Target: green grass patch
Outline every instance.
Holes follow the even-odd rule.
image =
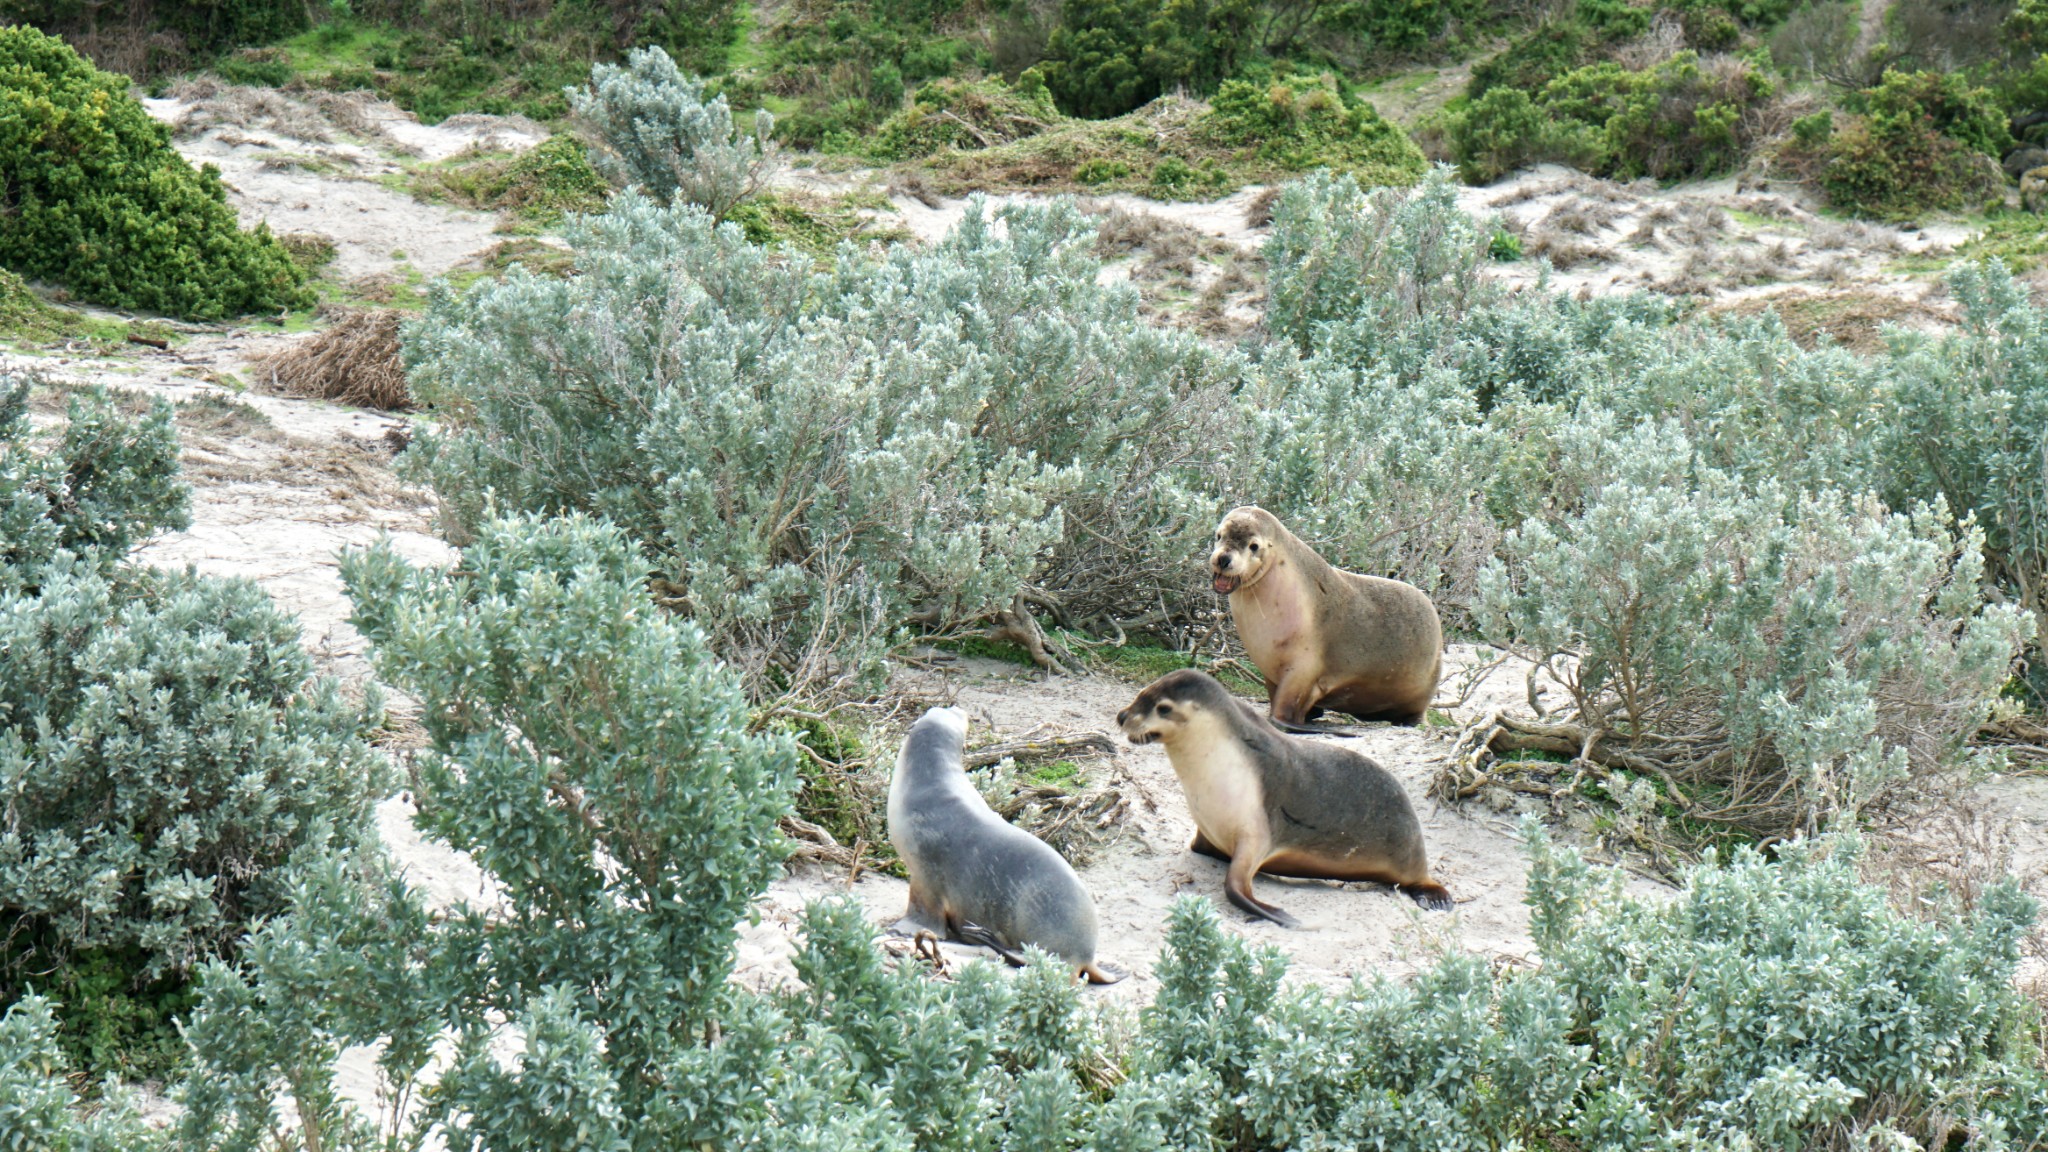
[[[601,211],[612,189],[590,164],[584,146],[571,136],[555,134],[532,149],[516,152],[468,152],[438,163],[415,165],[387,179],[392,187],[425,202],[444,203],[477,210],[507,213],[516,222],[515,231],[555,228],[566,214]]]
[[[1029,772],[1030,777],[1039,783],[1051,785],[1079,785],[1083,779],[1083,774],[1079,765],[1070,760],[1061,760],[1034,766]]]
[[[1983,229],[1962,246],[1959,254],[1967,259],[1999,258],[2014,272],[2029,271],[2041,265],[2044,258],[2048,258],[2048,216],[2026,212],[2007,212],[1985,218]]]
[[[877,197],[872,192],[857,192],[831,198],[789,189],[761,194],[737,206],[727,218],[744,229],[749,240],[758,244],[780,244],[818,258],[830,258],[842,242],[891,243],[909,239],[911,234],[901,227],[880,224],[867,214]]]
[[[175,339],[174,332],[160,324],[98,317],[47,301],[13,273],[0,269],[0,340],[25,351],[84,343],[104,352],[126,345],[129,335],[168,341]]]
[[[1886,272],[1896,275],[1921,276],[1944,272],[1954,261],[1954,257],[1930,254],[1906,254],[1886,261],[1884,267]]]

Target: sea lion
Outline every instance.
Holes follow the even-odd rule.
[[[911,885],[906,921],[939,929],[948,937],[991,948],[1013,965],[1025,962],[1019,949],[1031,943],[1061,958],[1094,983],[1114,983],[1122,975],[1096,963],[1097,916],[1092,898],[1072,868],[1054,849],[993,813],[966,775],[963,766],[966,718],[957,708],[931,708],[910,729],[899,756],[887,798],[890,841],[905,864]]]
[[[1419,819],[1399,782],[1375,761],[1346,748],[1287,735],[1204,672],[1184,668],[1153,681],[1116,719],[1133,744],[1163,743],[1198,829],[1190,850],[1230,862],[1225,887],[1231,901],[1251,914],[1294,928],[1293,917],[1253,895],[1252,878],[1260,872],[1295,877],[1374,881],[1393,885],[1428,910],[1449,910],[1451,894],[1430,876]]]
[[[1253,505],[1230,511],[1219,524],[1208,563],[1216,592],[1227,595],[1242,645],[1266,681],[1272,719],[1282,728],[1297,731],[1320,710],[1342,711],[1362,720],[1386,720],[1408,726],[1423,721],[1441,676],[1442,630],[1433,602],[1421,590],[1400,581],[1342,571],[1329,564],[1270,513]]]

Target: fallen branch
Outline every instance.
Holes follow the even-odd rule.
[[[968,751],[963,764],[969,769],[988,767],[1007,759],[1019,761],[1042,761],[1094,755],[1105,756],[1114,755],[1117,747],[1112,739],[1099,733],[1076,733],[993,743]]]

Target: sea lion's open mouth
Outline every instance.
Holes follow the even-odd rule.
[[[1219,594],[1228,595],[1236,591],[1240,583],[1240,577],[1219,574],[1214,576],[1213,583],[1214,590]]]

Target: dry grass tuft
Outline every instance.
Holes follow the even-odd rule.
[[[1273,209],[1282,192],[1282,186],[1275,184],[1262,189],[1245,208],[1245,225],[1250,228],[1262,228],[1271,224],[1273,217]]]
[[[275,90],[225,84],[207,77],[182,82],[171,90],[170,96],[191,105],[175,123],[173,132],[180,137],[199,136],[212,129],[262,129],[290,139],[308,143],[326,143],[332,141],[328,123],[316,110]]]
[[[314,92],[308,97],[330,125],[344,133],[367,143],[374,143],[389,152],[416,157],[422,154],[417,148],[404,144],[391,134],[386,126],[390,122],[412,120],[411,115],[390,102],[380,99],[373,92],[359,90],[347,92]]]
[[[1613,255],[1604,244],[1567,232],[1544,228],[1532,231],[1524,248],[1526,257],[1548,259],[1554,269],[1564,271],[1584,264],[1611,262]]]
[[[256,363],[253,368],[261,383],[282,394],[382,409],[410,408],[412,402],[400,359],[399,326],[405,314],[399,310],[383,309],[349,313],[331,328]]]
[[[1892,295],[1872,292],[1805,293],[1795,292],[1732,302],[1712,309],[1715,314],[1727,316],[1753,316],[1769,310],[1777,314],[1793,341],[1809,350],[1829,341],[1857,354],[1877,354],[1887,348],[1884,330],[1889,324],[1929,329],[1955,322],[1952,316],[1938,308]]]
[[[1540,223],[1554,231],[1590,237],[1595,236],[1614,223],[1622,213],[1614,201],[1580,197],[1575,197],[1560,203],[1549,211]]]

